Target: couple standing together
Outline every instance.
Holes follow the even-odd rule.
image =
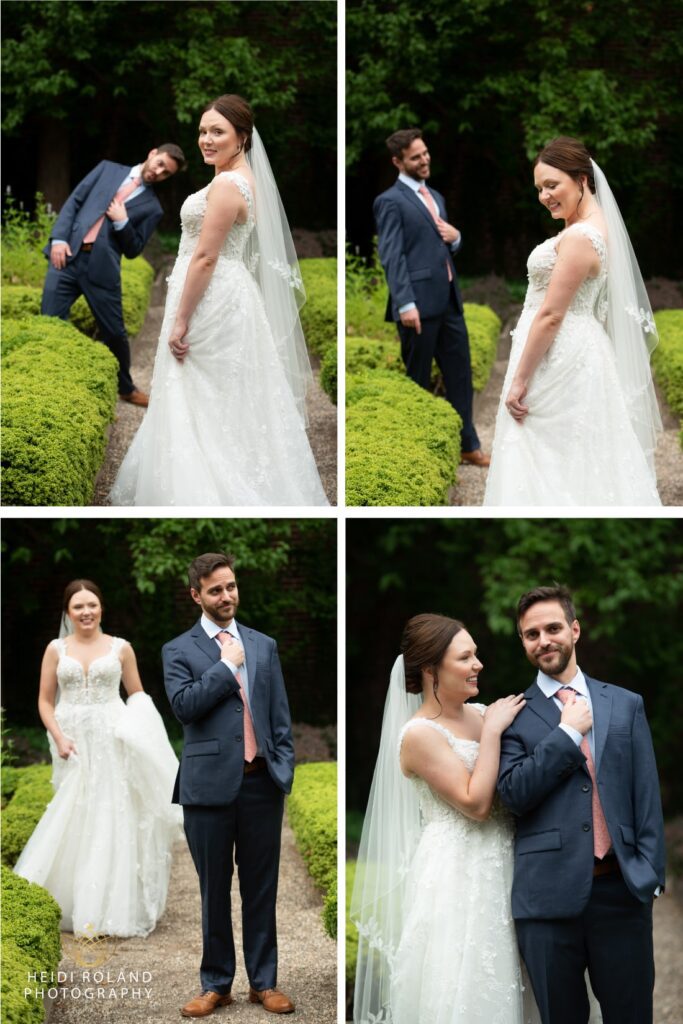
[[[65,589],[62,635],[47,646],[41,669],[39,710],[49,738],[56,792],[15,866],[16,873],[47,888],[62,908],[62,928],[78,935],[144,936],[153,930],[165,907],[174,841],[182,837],[180,803],[185,834],[199,878],[202,908],[203,953],[200,971],[201,993],[180,1009],[184,1017],[203,1017],[233,1001],[231,991],[236,965],[230,894],[234,859],[238,865],[242,910],[244,958],[250,986],[248,999],[272,1013],[292,1013],[295,1004],[277,988],[276,904],[284,796],[292,790],[294,754],[289,708],[275,640],[235,621],[239,598],[231,556],[212,552],[195,559],[188,570],[191,597],[203,612],[192,628],[164,646],[162,652],[166,692],[173,711],[184,729],[184,747],[179,767],[158,712],[142,687],[133,650],[128,641],[102,633],[103,601],[98,586],[88,580],[75,580]],[[118,695],[121,683],[128,694],[125,704]]]
[[[123,318],[120,267],[121,256],[139,256],[163,213],[152,186],[185,166],[183,152],[171,143],[151,150],[145,162],[133,168],[103,160],[75,189],[59,214],[46,253],[50,261],[43,294],[42,313],[66,319],[74,301],[83,293],[91,308],[104,341],[119,361],[119,398],[149,409],[120,468],[109,498],[113,505],[216,506],[328,505],[306,433],[306,394],[313,377],[298,313],[306,297],[291,234],[272,171],[249,105],[240,95],[218,96],[202,111],[197,142],[205,165],[214,169],[213,182],[187,198],[181,209],[182,234],[177,259],[169,279],[166,306],[153,373],[151,398],[135,387],[130,374],[130,351]]]
[[[540,201],[555,221],[564,220],[565,229],[534,248],[528,260],[529,282],[524,307],[515,331],[497,416],[491,457],[483,452],[473,421],[470,350],[454,259],[463,242],[460,231],[449,223],[443,196],[428,185],[431,158],[420,129],[396,131],[386,142],[399,176],[397,182],[374,201],[380,258],[387,277],[389,296],[386,319],[397,323],[406,372],[418,385],[430,390],[433,359],[442,373],[446,398],[460,415],[462,461],[486,468],[490,463],[483,505],[510,506],[660,505],[654,466],[656,439],[661,423],[648,359],[658,339],[651,308],[629,237],[605,175],[579,140],[558,136],[540,151],[534,162],[534,184]]]
[[[461,622],[436,615],[418,615],[407,623],[386,701],[379,754],[363,829],[351,913],[360,933],[353,1019],[361,1024],[538,1024],[638,1024],[652,1024],[654,974],[651,904],[664,886],[663,820],[653,747],[640,695],[584,675],[575,659],[580,630],[570,593],[563,587],[538,587],[519,598],[516,626],[527,658],[538,672],[527,692],[485,705],[467,702],[477,696],[481,664],[474,641]],[[518,948],[531,983],[522,973]]]

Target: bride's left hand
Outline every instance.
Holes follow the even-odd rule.
[[[189,344],[183,340],[187,334],[188,326],[186,323],[176,320],[169,339],[168,344],[172,355],[181,363],[182,363],[190,348]]]
[[[507,396],[505,403],[508,412],[520,425],[529,412],[529,408],[523,401],[526,395],[527,389],[527,383],[513,380],[512,384]]]

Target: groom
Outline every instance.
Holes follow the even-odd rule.
[[[443,195],[428,187],[431,159],[420,130],[416,128],[396,131],[386,141],[394,165],[399,173],[397,182],[375,199],[374,206],[380,258],[387,278],[389,293],[386,321],[396,321],[401,343],[401,352],[408,376],[429,391],[432,362],[435,358],[443,377],[447,399],[462,419],[461,443],[461,461],[483,467],[489,466],[490,457],[482,452],[472,417],[473,393],[469,341],[453,257],[462,245],[460,231],[448,222]]]
[[[276,1014],[293,1012],[294,1002],[275,988],[277,971],[276,903],[284,795],[292,789],[294,755],[290,715],[275,640],[235,621],[239,598],[231,555],[208,553],[195,558],[188,570],[191,597],[203,612],[193,628],[165,645],[162,651],[166,691],[175,715],[184,726],[184,747],[172,801],[183,805],[185,833],[199,877],[202,907],[203,955],[200,971],[202,992],[179,1011],[186,1017],[203,1017],[232,1002],[231,989],[235,971],[235,950],[232,931],[230,891],[234,857],[238,866],[242,911],[244,958],[250,984],[249,1000]]]
[[[102,340],[119,362],[118,387],[120,399],[139,406],[148,406],[148,396],[134,386],[130,373],[130,350],[123,316],[121,281],[121,253],[131,260],[140,254],[164,212],[151,187],[186,167],[183,151],[177,145],[169,143],[150,150],[145,161],[133,167],[103,160],[76,187],[66,201],[53,227],[49,243],[43,251],[50,261],[44,286],[41,310],[42,314],[67,319],[72,305],[80,295],[84,295],[101,332]]]
[[[538,671],[536,680],[525,693],[526,706],[502,736],[498,790],[517,820],[512,906],[518,938],[544,1024],[586,1024],[590,1015],[584,975],[587,969],[606,1024],[652,1024],[654,973],[652,930],[652,903],[663,887],[665,862],[662,813],[654,751],[640,695],[584,675],[577,664],[575,647],[581,633],[569,591],[561,586],[536,588],[519,598],[517,626],[528,659]]]

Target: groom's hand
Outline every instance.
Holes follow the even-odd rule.
[[[245,657],[243,648],[229,633],[227,638],[223,643],[221,649],[221,657],[228,660],[238,667],[244,663]]]
[[[460,234],[457,228],[440,218],[438,219],[437,226],[440,234],[443,240],[446,244],[451,245],[458,240]]]
[[[560,722],[575,729],[585,736],[592,726],[592,716],[585,699],[578,699],[574,695],[563,707]]]
[[[418,335],[421,334],[421,322],[418,309],[416,307],[400,314],[401,322],[403,326],[414,329]]]

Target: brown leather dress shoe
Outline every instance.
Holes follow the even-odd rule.
[[[486,454],[480,449],[473,450],[475,451],[461,453],[461,462],[478,466],[483,468],[490,466],[490,456]]]
[[[128,403],[144,407],[147,407],[149,403],[149,396],[145,393],[135,388],[132,392],[124,394],[119,394],[119,399]]]
[[[195,1018],[209,1016],[217,1007],[229,1005],[234,1001],[230,993],[224,995],[211,991],[207,991],[196,997],[180,1009],[181,1016]]]
[[[249,996],[249,1001],[255,1003],[260,1002],[267,1011],[274,1013],[289,1013],[294,1012],[295,1006],[291,999],[277,989],[269,989],[257,991],[250,987]]]

